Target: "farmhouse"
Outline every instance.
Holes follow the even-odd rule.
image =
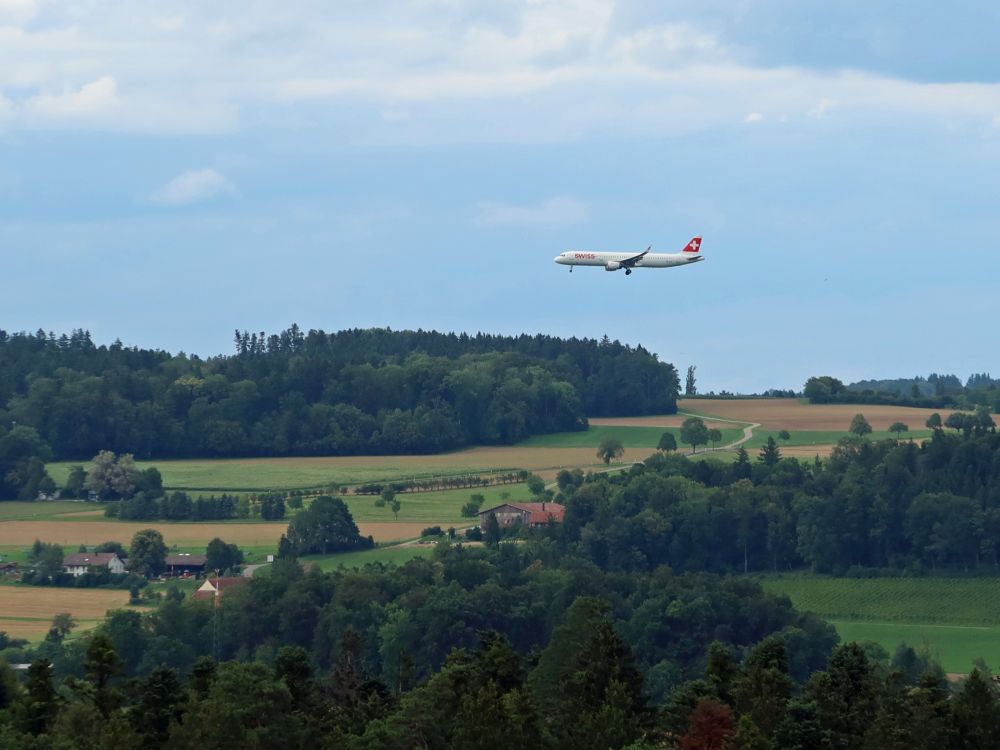
[[[484,524],[490,515],[494,515],[501,528],[519,522],[524,526],[539,527],[551,522],[562,523],[566,508],[561,504],[549,502],[540,503],[507,503],[479,511],[480,525]]]
[[[250,578],[242,577],[224,577],[207,579],[195,592],[192,596],[194,600],[206,600],[224,596],[233,589],[249,582]]]
[[[115,552],[103,553],[93,553],[81,552],[72,554],[64,558],[62,567],[63,571],[77,577],[82,575],[94,568],[108,568],[112,574],[120,574],[126,572],[126,563]]]
[[[170,576],[199,576],[205,573],[207,559],[206,555],[198,554],[183,553],[179,554],[167,555],[165,559],[166,574]]]

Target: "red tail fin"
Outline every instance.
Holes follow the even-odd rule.
[[[696,237],[692,238],[690,242],[685,246],[682,252],[689,253],[698,253],[700,250],[702,239],[699,235]]]

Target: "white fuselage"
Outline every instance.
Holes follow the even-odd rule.
[[[562,265],[577,266],[602,266],[611,270],[617,270],[621,266],[616,265],[635,257],[636,253],[605,252],[587,251],[574,251],[570,250],[562,253],[554,258],[555,262]],[[686,265],[703,260],[703,256],[699,253],[679,252],[681,253],[649,253],[634,262],[631,268],[662,268]]]

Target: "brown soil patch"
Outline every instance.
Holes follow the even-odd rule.
[[[687,416],[683,415],[662,415],[658,416],[593,418],[588,420],[591,426],[618,426],[641,427],[667,427],[680,428]],[[710,428],[729,429],[739,426],[728,422],[705,419],[706,426]]]
[[[365,523],[358,523],[360,533],[365,536],[372,535],[375,540],[379,542],[395,541],[418,537],[423,529],[428,527],[429,523],[379,522]]]
[[[782,457],[793,457],[801,459],[811,459],[818,455],[821,459],[829,457],[835,445],[791,446],[779,445],[780,452]]]
[[[103,618],[108,610],[124,607],[129,600],[129,592],[122,590],[88,589],[15,586],[0,586],[0,612],[9,617],[16,618],[43,618],[49,621],[58,613],[67,612],[80,619],[92,619]]]
[[[47,633],[51,624],[51,619],[39,620],[11,620],[0,617],[0,631],[2,631],[12,638],[22,639],[26,639],[30,641],[40,641]],[[75,632],[79,632],[82,628],[78,627]]]
[[[945,419],[954,410],[940,410],[893,406],[854,404],[830,404],[814,405],[803,403],[796,399],[747,399],[743,400],[707,399],[685,399],[678,402],[678,408],[683,411],[736,420],[760,423],[763,429],[781,430],[847,431],[854,414],[862,413],[875,431],[883,431],[896,421],[904,422],[913,430],[924,429],[927,418],[936,411]],[[995,414],[994,419],[1000,420]]]

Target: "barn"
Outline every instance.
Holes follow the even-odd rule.
[[[562,523],[565,513],[565,507],[559,503],[545,502],[538,503],[506,503],[479,511],[480,525],[484,524],[491,514],[495,516],[499,525],[503,527],[520,522],[523,526],[534,527],[544,526],[550,522]]]

